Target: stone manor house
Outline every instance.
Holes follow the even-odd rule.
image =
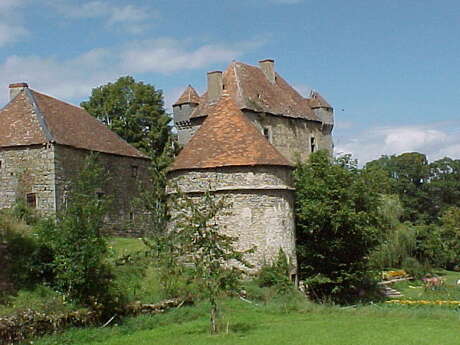
[[[225,232],[238,238],[239,249],[256,249],[247,259],[257,268],[276,259],[281,248],[296,267],[294,208],[294,193],[291,172],[297,160],[305,160],[311,152],[321,149],[332,151],[333,109],[318,92],[313,92],[304,98],[276,72],[274,60],[262,60],[257,67],[233,61],[224,72],[219,71],[209,72],[207,91],[201,96],[189,85],[173,106],[174,120],[182,150],[169,169],[168,178],[193,197],[199,197],[204,191],[209,190],[226,197],[232,206],[230,214],[218,218]],[[19,197],[43,214],[51,214],[65,207],[70,182],[80,169],[84,159],[91,151],[97,153],[111,180],[98,193],[111,195],[112,206],[106,223],[113,229],[123,231],[122,225],[136,217],[131,202],[136,195],[139,182],[146,182],[149,159],[82,109],[30,89],[26,83],[10,84],[10,101],[0,112],[0,209],[10,207]]]
[[[175,125],[177,129],[179,143],[184,146],[169,170],[168,178],[193,197],[197,197],[207,189],[227,198],[232,205],[230,214],[217,219],[228,234],[239,238],[238,246],[240,250],[256,249],[248,258],[256,270],[264,264],[272,262],[278,255],[280,248],[289,257],[293,267],[296,266],[295,244],[294,193],[291,172],[297,160],[305,160],[311,152],[322,149],[332,152],[333,109],[319,93],[313,92],[307,97],[303,97],[276,72],[274,60],[262,60],[257,67],[233,61],[224,72],[216,71],[208,73],[207,91],[201,96],[189,85],[173,106]]]
[[[97,152],[99,161],[106,170],[109,182],[97,193],[101,195],[106,194],[111,197],[110,207],[106,222],[112,230],[122,232],[123,225],[135,217],[135,212],[132,208],[132,200],[137,194],[137,186],[139,182],[147,181],[147,170],[150,159],[123,140],[99,121],[82,109],[30,89],[26,83],[10,84],[10,101],[0,112],[0,209],[11,207],[17,199],[24,199],[29,207],[36,209],[41,214],[53,214],[65,207],[70,182],[79,172],[87,155],[91,152]]]

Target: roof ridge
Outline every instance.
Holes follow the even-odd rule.
[[[26,88],[21,92],[25,92],[25,94],[29,101],[32,106],[38,120],[40,127],[42,130],[46,139],[50,142],[54,142],[55,141],[51,131],[46,122],[45,117],[38,104],[33,94],[34,91],[28,88]]]

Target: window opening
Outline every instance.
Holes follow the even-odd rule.
[[[269,141],[270,141],[270,136],[269,129],[267,128],[263,128],[263,134],[265,138]]]
[[[26,196],[26,202],[28,207],[31,208],[35,209],[37,206],[37,202],[36,193],[28,193]]]
[[[135,178],[138,176],[138,166],[133,165],[132,167],[131,165],[131,175],[134,179]]]
[[[316,148],[316,142],[315,137],[311,137],[310,141],[311,151],[312,153],[315,152]]]

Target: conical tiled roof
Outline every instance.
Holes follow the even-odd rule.
[[[74,106],[38,92],[26,88],[0,111],[0,147],[7,147],[50,143],[50,142],[88,150],[132,157],[147,158],[146,156],[122,139],[94,117],[81,108]]]
[[[240,110],[230,95],[224,94],[200,128],[180,153],[168,171],[212,168],[230,166],[254,166],[259,165],[292,166],[292,164],[277,151],[245,116]]]
[[[189,87],[187,87],[179,98],[173,105],[180,105],[190,103],[198,104],[200,99],[200,98],[198,94],[194,88],[190,85],[187,86]]]

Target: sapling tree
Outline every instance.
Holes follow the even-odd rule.
[[[240,251],[235,248],[237,238],[225,234],[223,226],[219,224],[219,218],[229,215],[229,205],[225,198],[220,198],[206,191],[200,198],[192,198],[182,194],[175,204],[175,215],[173,219],[174,231],[177,240],[180,245],[184,260],[193,264],[193,277],[200,290],[211,304],[210,315],[210,330],[213,335],[218,332],[217,322],[219,313],[218,298],[222,293],[238,287],[239,280],[245,267],[251,266],[243,257],[246,252]]]
[[[52,250],[53,260],[51,264],[55,277],[53,285],[75,301],[85,304],[91,304],[95,302],[107,302],[109,292],[111,275],[105,260],[108,253],[107,243],[102,231],[104,218],[107,208],[105,198],[96,192],[102,187],[105,179],[103,168],[97,163],[97,155],[88,155],[79,174],[72,182],[66,208],[57,215],[57,222],[44,222],[39,231],[40,240]]]

